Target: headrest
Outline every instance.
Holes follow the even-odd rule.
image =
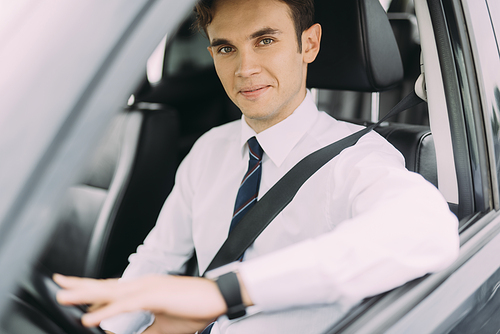
[[[317,59],[309,65],[307,86],[311,88],[318,88],[372,92],[382,91],[395,87],[403,78],[403,68],[397,44],[386,14],[378,0],[316,0],[315,16],[316,22],[320,23],[323,29],[321,48]]]

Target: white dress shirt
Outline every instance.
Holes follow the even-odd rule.
[[[211,333],[319,333],[327,329],[363,298],[389,290],[419,276],[446,268],[458,254],[457,220],[438,190],[419,175],[405,170],[403,156],[377,133],[371,132],[360,139],[356,145],[343,151],[312,176],[302,187],[293,200],[273,221],[246,252],[244,261],[231,264],[208,273],[212,277],[237,267],[254,304],[248,311],[248,316],[230,321],[226,316],[220,317]],[[150,273],[181,273],[196,248],[199,269],[202,274],[227,237],[239,185],[248,165],[248,139],[255,135],[264,151],[259,199],[290,169],[305,156],[360,129],[357,125],[341,122],[317,110],[309,91],[305,99],[292,115],[257,135],[243,119],[212,129],[200,138],[180,166],[176,176],[176,183],[161,212],[155,227],[133,255],[123,277],[128,279]],[[124,314],[104,322],[101,326],[118,334],[140,332],[152,322],[152,316],[147,313]]]

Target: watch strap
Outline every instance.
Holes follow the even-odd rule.
[[[229,272],[218,277],[215,281],[224,299],[227,306],[227,317],[232,320],[246,315],[246,308],[242,300],[240,287],[239,282],[237,276],[235,272]]]

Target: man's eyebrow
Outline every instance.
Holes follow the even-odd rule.
[[[281,30],[268,27],[265,27],[253,33],[249,36],[249,39],[253,39],[266,35],[277,35],[282,33]],[[220,38],[216,38],[211,41],[210,46],[211,47],[216,47],[222,45],[230,45],[231,43],[228,39]]]
[[[228,39],[223,39],[215,38],[217,39],[213,39],[210,44],[210,47],[214,47],[227,44],[231,44]]]
[[[275,35],[283,33],[278,29],[270,28],[271,27],[266,27],[257,31],[250,35],[250,39],[254,39],[265,35]]]

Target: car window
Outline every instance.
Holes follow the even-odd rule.
[[[498,40],[498,32],[495,37],[494,23],[498,21],[499,12],[492,11],[497,5],[492,6],[485,1],[463,1],[466,6],[467,22],[471,36],[471,45],[477,72],[478,86],[484,118],[487,123],[485,129],[490,160],[494,162],[491,166],[494,207],[499,208],[498,192],[500,157],[500,117],[499,96],[500,78],[494,73],[499,73],[500,67],[498,44],[492,41]],[[488,15],[488,20],[483,19],[486,14]]]
[[[494,32],[496,39],[496,45],[499,56],[500,54],[500,4],[498,1],[494,1],[488,0],[487,4]],[[495,128],[493,131],[498,134],[500,131],[500,81],[496,75],[495,87],[492,89],[494,90],[493,94],[494,98],[492,102],[492,112],[495,116]],[[495,141],[495,146],[497,153],[497,171],[498,169],[500,174],[500,159],[498,149],[499,144]],[[499,70],[500,68],[497,64],[494,70]]]

